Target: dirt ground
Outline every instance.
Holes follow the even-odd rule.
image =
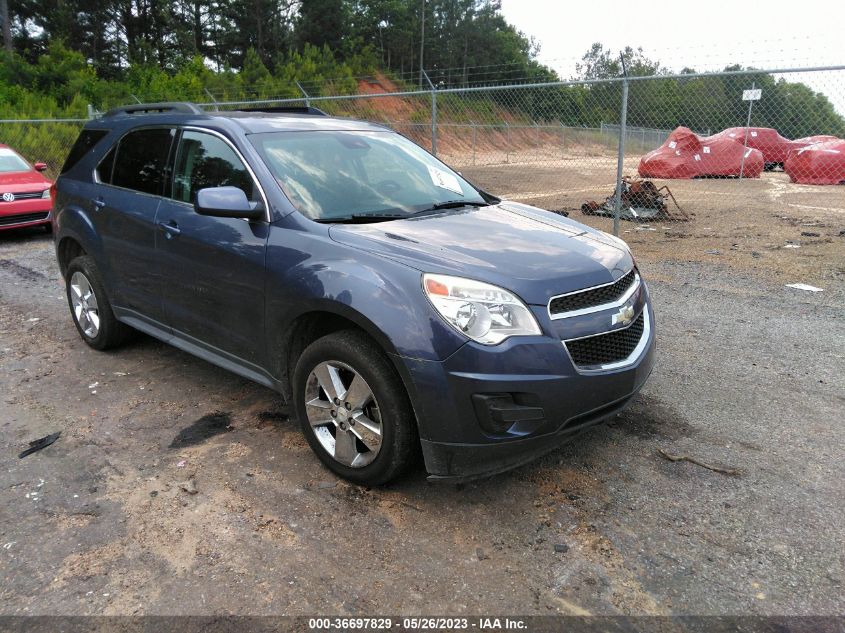
[[[657,368],[640,396],[618,418],[530,465],[491,479],[457,487],[429,484],[420,470],[386,489],[361,488],[340,481],[318,463],[276,394],[144,336],[121,350],[101,354],[84,346],[72,325],[49,238],[34,230],[0,235],[0,614],[546,614],[841,614],[845,608],[845,449],[841,440],[845,399],[845,287],[843,283],[842,188],[806,195],[773,173],[750,185],[759,191],[759,204],[747,210],[731,197],[731,181],[707,181],[716,214],[697,208],[694,222],[646,232],[624,225],[655,302],[659,344]],[[17,457],[28,441],[61,430],[57,443],[22,460]],[[563,189],[554,173],[534,170],[535,191]],[[668,461],[659,451],[741,472],[730,476],[687,461]],[[578,197],[562,193],[535,197],[535,204],[568,204]],[[783,287],[784,280],[808,282],[826,289],[816,294]],[[496,167],[478,173],[492,181],[513,167]],[[672,186],[683,205],[694,182]],[[823,238],[799,237],[806,219]],[[787,239],[801,244],[801,249],[783,249]],[[605,228],[608,220],[586,219]]]
[[[676,262],[707,262],[725,265],[739,271],[752,271],[773,276],[784,283],[802,282],[821,287],[845,280],[845,199],[845,186],[794,185],[783,171],[766,172],[758,179],[655,180],[656,186],[668,185],[689,221],[640,224],[622,221],[620,236],[632,245],[639,257]],[[562,157],[547,150],[512,154],[511,163],[501,164],[498,154],[479,155],[478,162],[495,159],[499,164],[472,166],[465,153],[446,157],[472,180],[495,194],[551,210],[567,210],[572,218],[606,231],[612,231],[612,219],[585,215],[579,209],[586,200],[604,201],[615,189],[616,158],[596,146],[585,146]],[[639,156],[628,156],[623,173],[635,175]]]

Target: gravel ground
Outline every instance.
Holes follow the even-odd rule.
[[[658,323],[659,360],[650,382],[626,412],[541,460],[501,476],[460,487],[428,484],[421,470],[388,488],[366,489],[339,481],[318,463],[277,395],[144,336],[118,352],[98,353],[83,345],[70,320],[50,240],[37,230],[0,235],[0,614],[517,614],[842,614],[845,609],[845,450],[841,441],[845,400],[845,320],[842,277],[833,276],[822,294],[788,289],[767,276],[712,262],[661,262],[658,257],[639,259],[653,294]],[[30,440],[58,431],[63,435],[54,445],[21,460],[17,456]],[[666,460],[659,451],[742,472],[731,476],[690,462]]]

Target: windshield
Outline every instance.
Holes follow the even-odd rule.
[[[28,171],[32,168],[23,159],[12,150],[8,148],[4,148],[0,147],[0,173],[13,172]]]
[[[470,205],[487,204],[477,190],[456,173],[412,142],[394,132],[326,131],[278,132],[251,135],[250,139],[272,171],[283,191],[302,214],[316,221],[329,221],[370,216],[405,217],[440,204],[458,201]]]

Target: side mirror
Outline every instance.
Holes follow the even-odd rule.
[[[244,218],[252,220],[264,219],[265,211],[261,203],[249,201],[243,190],[232,186],[222,186],[202,189],[197,192],[194,207],[197,214],[208,216],[230,218]]]
[[[39,172],[43,172],[47,170],[48,169],[48,165],[46,163],[42,162],[35,162],[33,166],[35,170]]]

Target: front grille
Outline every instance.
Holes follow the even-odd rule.
[[[645,309],[635,321],[627,328],[582,339],[569,341],[565,343],[571,357],[576,366],[586,368],[623,361],[630,357],[641,340],[644,330]]]
[[[39,212],[37,213],[22,214],[7,216],[0,216],[0,226],[18,224],[47,219],[49,212]]]
[[[31,192],[24,192],[14,193],[15,201],[29,199],[35,199],[42,198],[43,194],[43,190],[39,191]],[[2,195],[3,192],[0,192],[0,202],[4,202]]]
[[[549,305],[549,311],[551,315],[555,315],[611,303],[616,301],[628,291],[635,280],[636,273],[634,269],[620,278],[614,283],[577,292],[553,298]]]

